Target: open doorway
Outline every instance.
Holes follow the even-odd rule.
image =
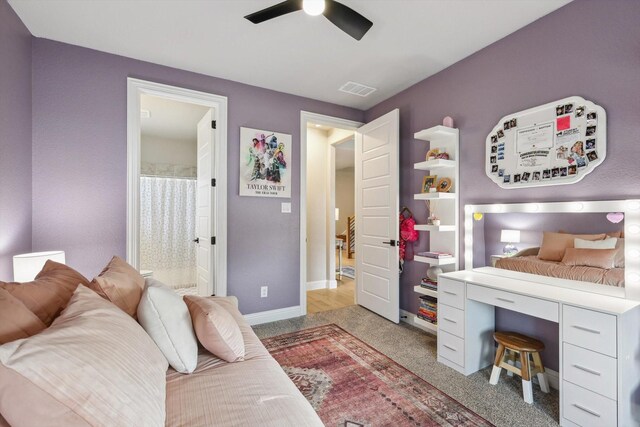
[[[182,295],[206,294],[206,289],[198,290],[197,237],[196,224],[197,220],[198,156],[198,124],[212,111],[205,106],[177,101],[144,94],[140,96],[141,118],[140,135],[141,139],[140,212],[140,269],[143,275],[152,276]]]
[[[355,272],[355,233],[356,221],[355,216],[354,131],[317,123],[309,122],[307,126],[306,184],[307,204],[306,218],[307,240],[306,264],[307,268],[307,313],[314,313],[341,308],[355,304],[356,279]]]
[[[145,275],[155,277],[180,293],[226,296],[226,192],[227,98],[216,95],[130,78],[127,83],[128,91],[127,124],[127,261]]]

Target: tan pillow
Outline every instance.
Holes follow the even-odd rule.
[[[0,412],[11,426],[164,426],[165,417],[166,379],[167,361],[152,340],[136,322],[119,309],[84,286],[79,286],[64,311],[48,329],[29,338],[0,346]]]
[[[539,259],[559,262],[563,259],[566,248],[574,248],[574,239],[579,238],[585,240],[603,240],[606,236],[605,234],[583,235],[578,235],[562,233],[548,232],[544,232],[543,239],[538,256]]]
[[[98,276],[94,278],[89,287],[101,296],[113,303],[135,319],[137,319],[137,308],[140,301],[145,284],[144,278],[131,266],[122,259],[115,255],[109,263]]]
[[[622,230],[614,232],[609,232],[605,234],[609,237],[616,238],[621,238],[622,236]]]
[[[41,320],[48,327],[66,306],[78,284],[89,285],[88,280],[75,270],[63,264],[47,260],[43,268],[33,281],[24,283],[10,282],[0,282],[0,288],[4,289],[10,293],[19,300]]]
[[[244,342],[241,331],[237,323],[231,314],[220,305],[212,300],[205,297],[191,296],[185,296],[184,299],[189,310],[196,335],[200,343],[210,352],[216,356],[228,362],[232,362],[244,360],[245,352]]]
[[[606,269],[610,269],[614,268],[614,262],[617,250],[615,249],[591,249],[567,248],[564,256],[562,260],[562,264],[573,266],[586,266]]]
[[[625,251],[624,238],[618,238],[617,242],[616,243],[616,254],[614,262],[615,266],[615,268],[625,268],[625,258],[624,253]]]
[[[32,336],[46,329],[46,325],[18,299],[14,297],[6,290],[0,288],[0,345],[5,343]]]

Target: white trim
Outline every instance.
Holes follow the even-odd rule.
[[[338,285],[337,280],[333,279],[329,280],[328,281],[328,288],[331,289],[336,289]]]
[[[322,289],[327,289],[329,286],[328,281],[324,280],[318,280],[320,281],[316,281],[308,282],[306,284],[306,290],[308,291]]]
[[[215,207],[216,227],[214,231],[216,238],[215,264],[212,274],[216,273],[215,280],[210,280],[211,284],[215,283],[216,290],[210,289],[218,296],[227,296],[227,126],[227,98],[223,96],[167,85],[131,78],[127,78],[127,208],[126,255],[128,263],[139,269],[139,212],[140,140],[140,95],[145,94],[173,100],[206,106],[213,109],[213,117],[217,122],[217,126],[215,138],[216,143],[214,148],[216,187],[217,194]]]
[[[301,111],[300,120],[300,130],[301,134],[300,141],[300,207],[299,211],[300,237],[300,298],[299,315],[307,315],[307,309],[306,287],[307,279],[307,260],[306,239],[307,235],[306,218],[306,201],[307,147],[307,124],[310,122],[342,129],[355,130],[362,125],[362,123],[345,119],[333,117],[305,111]]]
[[[640,199],[630,199],[628,200],[580,201],[564,202],[544,202],[500,204],[465,205],[464,236],[464,244],[465,270],[473,270],[473,213],[512,213],[516,212],[529,213],[601,213],[620,212],[624,213],[625,261],[625,285],[624,289],[605,286],[591,286],[589,291],[596,293],[640,301],[640,262],[636,262],[640,256]],[[552,281],[554,286],[574,287],[569,280],[542,278],[541,281]]]
[[[293,306],[291,307],[277,309],[261,312],[244,315],[245,320],[251,325],[256,325],[278,321],[303,316],[301,313],[301,306]]]

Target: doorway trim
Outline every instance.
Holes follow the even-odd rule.
[[[216,219],[216,229],[212,231],[216,238],[216,251],[211,251],[214,255],[212,274],[216,275],[215,282],[212,277],[209,283],[215,283],[216,288],[208,291],[219,296],[227,296],[227,134],[227,97],[133,78],[127,78],[127,197],[126,254],[127,262],[139,270],[140,262],[139,234],[140,230],[140,185],[139,187],[141,154],[140,119],[140,95],[145,94],[176,101],[200,105],[211,108],[217,125],[214,152],[214,166],[216,182],[216,202],[212,213]]]
[[[300,214],[299,218],[300,228],[300,315],[303,316],[307,314],[307,252],[306,248],[307,232],[306,222],[307,214],[307,196],[306,192],[307,178],[307,129],[308,123],[320,124],[336,128],[356,131],[364,123],[311,112],[301,111],[300,122],[301,141],[300,146]]]

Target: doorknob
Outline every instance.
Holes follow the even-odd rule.
[[[192,240],[194,241],[192,242],[199,243],[199,238],[196,238]]]
[[[395,240],[392,240],[388,241],[381,242],[384,244],[388,244],[393,247],[397,246],[396,245],[396,241]]]

